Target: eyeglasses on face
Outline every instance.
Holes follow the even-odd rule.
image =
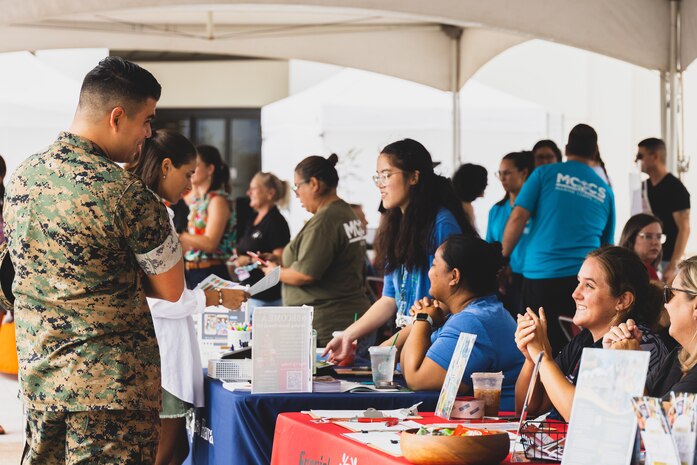
[[[377,187],[386,187],[389,183],[389,178],[395,174],[403,172],[401,169],[393,172],[383,171],[372,176],[372,179]]]
[[[299,189],[303,184],[307,184],[309,182],[308,180],[304,180],[296,184],[293,184],[291,188],[293,192],[297,194],[297,192]]]
[[[503,171],[498,171],[495,173],[497,178],[500,180],[503,179],[503,178],[515,173],[517,170],[516,171],[506,170],[501,170]]]
[[[697,292],[692,291],[684,289],[670,287],[668,286],[664,286],[664,302],[667,303],[675,296],[675,292],[682,292],[687,294],[693,297],[697,296]]]
[[[637,237],[650,241],[656,240],[663,244],[666,242],[667,238],[668,237],[664,234],[660,233],[639,233],[638,232]]]

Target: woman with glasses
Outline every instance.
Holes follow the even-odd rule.
[[[497,175],[505,192],[504,198],[491,207],[489,213],[486,240],[490,242],[502,242],[504,229],[511,213],[516,199],[526,180],[534,169],[533,157],[531,152],[514,152],[505,155],[501,161]],[[502,283],[500,289],[501,299],[506,309],[513,315],[517,315],[521,309],[521,294],[523,277],[522,270],[526,239],[530,229],[529,223],[523,233],[510,258],[510,274],[501,275]]]
[[[677,265],[677,274],[670,286],[664,286],[664,304],[670,318],[669,334],[681,345],[670,353],[658,369],[649,371],[646,383],[646,394],[655,397],[666,397],[671,391],[697,393],[697,256],[693,256]],[[642,336],[641,330],[630,320],[623,324],[613,328],[604,338],[604,346],[611,347],[619,344],[623,348],[637,350],[639,345],[637,341]]]
[[[515,341],[526,360],[516,383],[516,411],[521,412],[536,360],[544,350],[540,366],[538,384],[541,388],[536,388],[529,404],[529,415],[543,414],[553,407],[565,420],[569,421],[582,352],[584,348],[603,348],[603,338],[611,328],[629,320],[637,321],[636,327],[641,330],[640,341],[641,348],[651,352],[649,371],[657,370],[668,355],[665,345],[651,329],[656,323],[662,302],[660,288],[651,284],[647,272],[636,254],[623,247],[602,247],[589,253],[578,273],[578,285],[572,295],[577,307],[572,322],[584,329],[555,355],[552,351],[547,334],[548,323],[543,309],[539,309],[539,315],[528,308],[526,315],[519,315]]]
[[[659,280],[657,268],[661,261],[662,255],[662,245],[666,240],[666,236],[663,232],[663,228],[661,220],[654,216],[649,214],[642,213],[633,216],[628,220],[623,229],[619,246],[635,251],[648,270],[650,280]]]
[[[362,314],[370,304],[365,290],[364,271],[364,259],[366,251],[365,232],[353,209],[337,195],[338,176],[335,166],[338,160],[337,155],[333,154],[329,157],[311,156],[301,161],[295,168],[293,190],[304,208],[314,215],[283,250],[281,274],[283,304],[291,306],[309,305],[314,307],[313,327],[317,332],[317,344],[326,344],[331,338],[332,332],[351,323],[356,313]],[[272,264],[264,272],[276,265]]]
[[[370,308],[365,315],[347,328],[326,346],[325,353],[332,352],[332,359],[341,361],[351,354],[352,343],[360,337],[368,336],[396,315],[397,327],[403,327],[412,322],[409,310],[414,302],[428,296],[430,285],[428,274],[436,250],[443,241],[453,234],[478,235],[468,220],[449,180],[434,173],[431,155],[423,145],[413,139],[405,139],[387,145],[378,156],[376,173],[373,179],[380,192],[382,204],[385,210],[374,244],[376,256],[376,268],[385,269],[383,295]]]

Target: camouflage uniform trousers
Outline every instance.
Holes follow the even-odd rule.
[[[104,464],[137,465],[154,463],[159,439],[159,417],[157,411],[99,410],[72,412],[55,412],[26,409],[26,440],[21,465],[85,464]]]

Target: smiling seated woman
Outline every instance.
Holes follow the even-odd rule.
[[[504,376],[501,397],[501,410],[513,410],[515,383],[524,360],[523,356],[517,351],[513,340],[516,323],[495,295],[498,287],[497,274],[502,265],[501,247],[499,243],[490,244],[481,239],[470,236],[456,235],[449,238],[437,249],[433,263],[428,274],[431,285],[429,292],[433,299],[424,298],[412,307],[415,318],[413,323],[402,330],[397,338],[402,370],[407,384],[412,389],[418,390],[441,389],[460,333],[474,333],[477,337],[463,377],[459,392],[464,395],[472,392],[471,374],[475,372],[503,372]]]
[[[677,273],[672,283],[664,288],[665,307],[670,317],[669,333],[681,345],[669,354],[658,369],[649,371],[646,382],[646,394],[655,397],[667,397],[671,391],[697,393],[697,256],[694,256],[677,265]],[[615,325],[603,338],[603,346],[614,346],[619,345],[623,348],[637,350],[641,334],[633,321],[629,320],[626,324]]]
[[[641,348],[650,352],[649,373],[657,369],[668,355],[666,347],[657,335],[650,330],[655,325],[659,315],[661,304],[660,290],[649,282],[648,272],[634,252],[622,247],[603,247],[588,254],[578,273],[579,283],[572,296],[576,304],[576,311],[572,322],[584,329],[554,357],[547,335],[547,322],[543,308],[539,310],[539,315],[528,308],[527,313],[518,317],[518,328],[516,332],[516,343],[526,360],[516,385],[516,411],[521,411],[531,378],[535,360],[541,351],[545,352],[540,365],[538,384],[528,406],[530,415],[539,415],[554,407],[565,420],[569,420],[581,356],[585,347],[602,348],[603,337],[612,327],[626,321],[630,318],[636,319],[642,332]]]

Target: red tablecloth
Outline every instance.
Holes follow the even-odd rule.
[[[340,435],[349,431],[337,425],[330,423],[313,423],[309,415],[300,413],[281,413],[277,419],[274,437],[271,465],[303,464],[362,465],[386,465],[407,464],[411,463],[402,457],[395,457]],[[424,424],[433,423],[442,423],[447,421],[430,413],[422,413],[423,419],[417,421]],[[503,464],[511,463],[507,459]]]

